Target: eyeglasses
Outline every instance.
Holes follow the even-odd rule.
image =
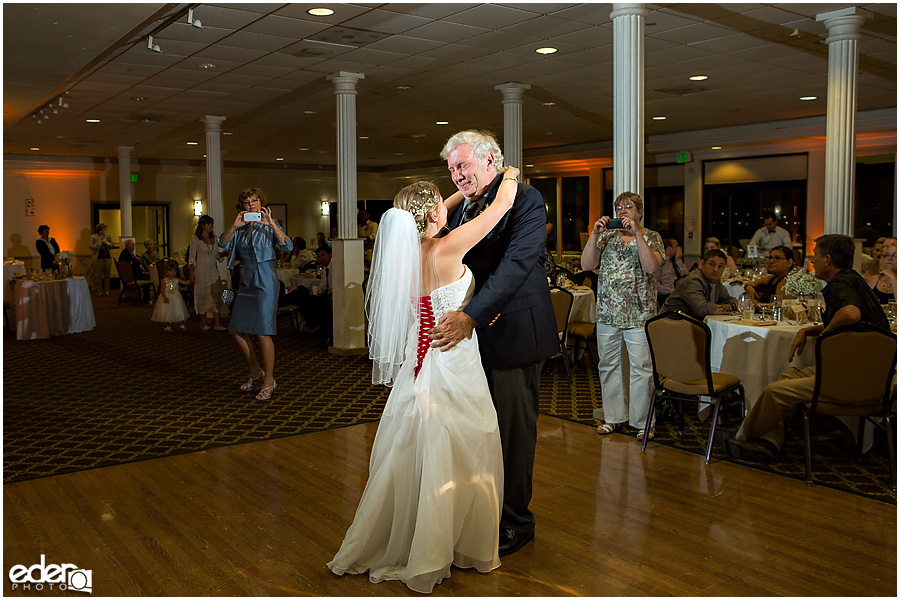
[[[770,256],[769,255],[768,260],[773,261],[787,260],[788,259],[784,257]]]
[[[618,205],[614,206],[614,208],[616,212],[624,210],[631,210],[635,207],[634,206],[630,204],[625,204],[627,205]]]
[[[884,254],[883,253],[882,258],[895,258],[897,257],[897,253],[889,253],[888,254]]]
[[[255,202],[259,202],[259,199],[255,198],[245,199],[242,203],[241,202],[242,206],[248,206],[253,203]]]

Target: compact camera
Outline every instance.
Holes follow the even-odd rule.
[[[612,218],[607,221],[606,225],[606,229],[623,229],[623,219],[619,218]]]
[[[244,222],[260,222],[262,217],[261,212],[248,212],[243,215]]]

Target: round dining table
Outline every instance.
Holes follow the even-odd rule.
[[[69,278],[38,281],[23,279],[15,284],[15,297],[14,308],[17,340],[27,340],[40,339],[92,330],[96,324],[88,284],[84,277]]]

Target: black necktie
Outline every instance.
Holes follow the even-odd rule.
[[[460,224],[463,224],[467,222],[476,217],[479,212],[480,206],[480,201],[472,201],[465,207],[463,215]]]

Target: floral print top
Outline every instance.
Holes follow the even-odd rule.
[[[597,245],[600,257],[597,291],[597,322],[617,328],[629,329],[643,326],[646,320],[655,315],[657,311],[657,281],[655,272],[651,274],[644,271],[641,265],[636,240],[632,240],[626,244],[616,231],[606,231],[598,236]],[[664,255],[662,237],[656,232],[645,228],[643,235],[651,251]]]

